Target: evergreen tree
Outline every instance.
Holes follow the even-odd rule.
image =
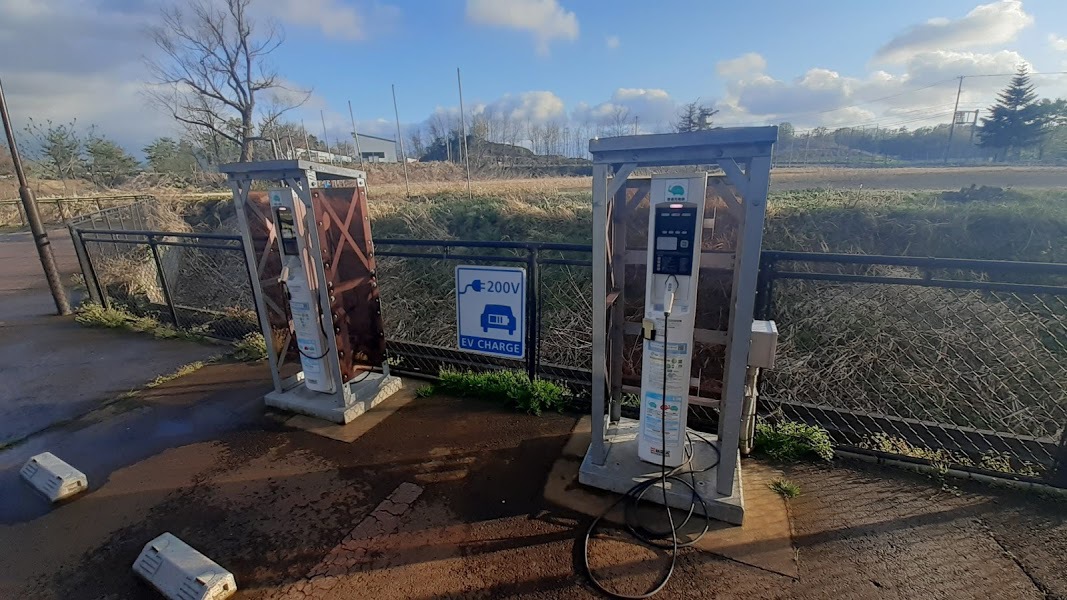
[[[114,142],[103,137],[90,137],[86,145],[86,152],[89,158],[88,169],[93,182],[99,185],[110,187],[123,183],[137,172],[139,167],[137,160]]]
[[[1002,160],[1013,152],[1018,157],[1022,149],[1037,145],[1042,138],[1044,125],[1043,112],[1036,103],[1037,95],[1029,77],[1026,67],[1022,65],[1007,87],[999,94],[997,103],[988,110],[989,115],[983,118],[978,132],[980,146],[996,150],[996,160]]]
[[[676,132],[682,132],[699,131],[712,129],[712,117],[720,111],[709,105],[702,105],[698,101],[694,101],[683,106],[679,112],[677,120],[672,124]]]

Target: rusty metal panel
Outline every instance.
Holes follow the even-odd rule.
[[[358,180],[358,186],[349,188],[336,187],[312,189],[312,204],[318,231],[327,288],[329,292],[334,332],[341,370],[342,381],[347,382],[364,369],[360,366],[381,365],[385,359],[385,338],[368,210],[366,188],[363,180]]]
[[[281,271],[281,262],[277,247],[277,239],[271,210],[267,193],[262,191],[250,191],[244,207],[255,257],[255,264],[249,266],[252,275],[259,279],[268,319],[273,334],[272,347],[278,350],[279,363],[283,364],[288,360],[291,366],[299,367],[298,356],[294,337],[291,333],[291,318],[283,284],[280,279]]]

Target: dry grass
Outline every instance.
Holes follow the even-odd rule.
[[[473,195],[519,200],[562,193],[577,192],[588,193],[591,188],[591,177],[554,177],[544,178],[494,180],[474,180],[471,184]],[[409,193],[412,198],[447,196],[462,197],[467,195],[467,184],[465,180],[412,182]],[[404,200],[408,195],[403,181],[391,183],[379,183],[369,176],[368,194],[371,199]]]

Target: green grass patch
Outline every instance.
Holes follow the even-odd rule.
[[[416,389],[415,394],[416,398],[426,398],[431,396],[435,394],[437,390],[434,385],[425,385]]]
[[[206,327],[195,327],[188,329],[179,329],[171,325],[162,323],[152,317],[146,316],[137,316],[119,308],[108,308],[92,302],[87,302],[79,306],[74,320],[83,326],[116,329],[140,333],[147,333],[158,339],[178,339],[201,342],[206,341],[208,331]]]
[[[267,359],[268,353],[265,339],[261,333],[251,333],[232,343],[233,349],[231,353],[234,359],[247,362],[253,362]]]
[[[479,373],[465,371],[441,370],[439,377],[439,381],[434,387],[436,392],[458,396],[478,398],[490,400],[529,414],[539,415],[546,410],[562,411],[569,403],[573,395],[568,388],[553,382],[537,378],[531,380],[525,372],[506,370]]]
[[[756,425],[754,441],[754,450],[759,454],[779,461],[794,461],[818,459],[830,461],[833,457],[833,447],[827,431],[823,428],[790,421],[783,421],[772,424],[761,420]]]
[[[979,457],[972,457],[965,454],[944,449],[932,449],[914,445],[901,438],[882,433],[877,433],[869,436],[859,443],[859,447],[890,454],[894,454],[926,461],[941,473],[946,473],[951,468],[959,466],[977,468],[986,470],[1038,478],[1047,476],[1044,466],[1021,460],[1008,454],[990,451],[983,454]]]
[[[784,478],[778,478],[768,484],[769,488],[783,497],[787,499],[793,499],[799,496],[801,492],[800,486]]]

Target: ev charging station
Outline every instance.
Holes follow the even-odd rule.
[[[643,482],[660,479],[645,498],[683,509],[693,507],[696,493],[711,518],[741,525],[744,515],[739,449],[753,418],[754,375],[760,367],[772,367],[776,333],[773,324],[753,320],[772,148],[777,139],[777,127],[718,128],[688,133],[625,136],[591,140],[589,149],[593,157],[593,349],[591,441],[578,475],[581,484],[625,494]],[[728,313],[726,328],[708,329],[699,327],[697,301],[702,279],[709,271],[727,272],[731,280],[729,306],[715,307]],[[722,359],[721,393],[709,396],[692,376],[692,364],[698,348],[722,346]],[[643,320],[639,323],[626,322],[626,265],[646,265]],[[686,432],[690,404],[718,409],[718,432],[695,443]],[[737,225],[733,250],[710,249],[718,219],[707,209],[713,199]],[[639,390],[624,385],[623,358],[628,336],[639,336],[642,358]],[[646,197],[649,202],[647,249],[627,245],[627,224]],[[674,484],[662,475],[662,469],[689,466],[694,488]],[[640,402],[639,421],[622,417],[623,393],[636,393]],[[629,177],[638,168],[664,171],[647,177]],[[703,171],[679,172],[678,167],[702,167]],[[707,173],[708,166],[721,170],[722,174]]]
[[[385,355],[385,335],[376,277],[376,265],[367,204],[366,176],[362,171],[301,160],[275,160],[222,165],[220,171],[227,174],[233,192],[260,323],[267,347],[274,389],[265,395],[266,405],[345,424],[401,389],[401,379],[390,375]],[[266,191],[252,190],[254,181],[269,187]]]

